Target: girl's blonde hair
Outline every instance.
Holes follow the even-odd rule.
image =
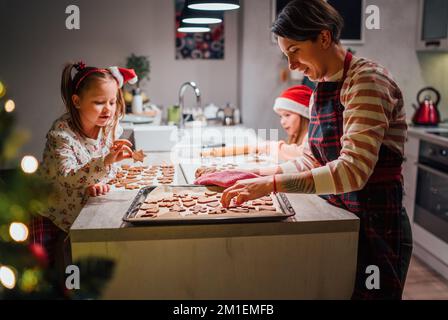
[[[108,69],[100,69],[92,67],[84,67],[80,68],[80,63],[67,63],[64,67],[62,74],[61,85],[61,95],[70,117],[69,123],[74,131],[84,138],[88,138],[82,128],[79,111],[75,106],[72,99],[72,95],[82,95],[82,93],[86,91],[97,81],[109,81],[107,80],[117,81]],[[117,95],[116,109],[112,123],[104,128],[101,128],[104,142],[112,129],[112,140],[116,139],[115,134],[116,128],[120,119],[125,115],[125,104],[123,94],[120,88],[118,88]],[[73,78],[72,76],[73,69],[77,69],[77,72]]]
[[[296,133],[291,136],[288,137],[288,144],[296,144],[300,145],[302,144],[305,137],[308,132],[309,123],[309,119],[306,118],[302,116],[300,116],[300,124],[298,129]]]

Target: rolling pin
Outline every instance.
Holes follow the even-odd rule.
[[[234,156],[238,155],[249,154],[249,148],[248,144],[243,146],[229,146],[225,147],[213,148],[209,150],[202,151],[201,154],[202,157],[219,157]]]

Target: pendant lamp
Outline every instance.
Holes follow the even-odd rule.
[[[192,9],[197,10],[211,10],[213,11],[222,10],[222,11],[238,9],[240,6],[240,1],[238,0],[189,0],[187,6]]]
[[[208,11],[194,10],[184,6],[181,16],[181,22],[189,23],[194,24],[215,24],[223,22],[223,13],[220,11]]]
[[[183,22],[181,22],[179,27],[177,30],[178,32],[187,33],[195,33],[210,32],[210,30],[211,30],[209,26],[204,24],[191,24]]]

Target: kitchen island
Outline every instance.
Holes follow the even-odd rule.
[[[70,230],[73,259],[92,255],[112,258],[117,262],[113,279],[109,282],[103,295],[103,299],[349,299],[354,285],[356,267],[359,219],[349,212],[330,205],[315,195],[288,195],[289,200],[296,212],[295,216],[281,222],[263,222],[220,224],[147,226],[134,227],[123,223],[122,219],[138,191],[121,191],[115,190],[104,196],[90,199]],[[169,153],[151,153],[144,164],[157,164],[169,161]],[[180,184],[187,183],[182,170],[176,165],[176,181]]]

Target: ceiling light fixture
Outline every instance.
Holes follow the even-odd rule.
[[[199,10],[210,10],[215,11],[220,10],[224,11],[228,10],[232,10],[240,8],[240,1],[238,0],[190,0],[187,6],[192,9]]]
[[[185,23],[198,24],[217,24],[223,22],[223,13],[220,11],[205,11],[195,10],[185,7],[182,12],[181,17],[181,21]]]
[[[178,32],[187,33],[195,33],[210,32],[211,28],[207,25],[201,24],[190,24],[182,22],[181,23],[178,29],[177,30]]]

